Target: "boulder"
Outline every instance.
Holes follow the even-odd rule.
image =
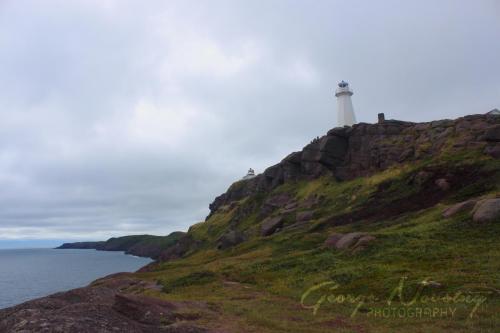
[[[447,208],[443,211],[442,215],[444,218],[448,218],[453,216],[458,213],[461,212],[468,210],[472,210],[476,204],[477,200],[472,199],[462,202],[458,203],[452,206]]]
[[[283,225],[283,220],[282,216],[278,216],[276,217],[269,217],[265,219],[262,223],[261,228],[261,235],[263,236],[267,236],[271,235],[277,231],[277,229],[281,228]]]
[[[336,242],[335,247],[338,249],[342,249],[340,250],[346,249],[357,243],[358,240],[363,237],[367,235],[366,234],[359,232],[352,232],[354,233],[350,233],[346,234]]]
[[[365,248],[366,248],[367,244],[368,244],[376,240],[376,237],[370,235],[366,235],[366,236],[361,237],[355,244],[353,247],[354,250],[361,250]]]
[[[479,201],[475,206],[473,212],[473,221],[477,223],[500,222],[500,198],[496,198],[494,199],[488,199]]]
[[[326,239],[324,243],[325,247],[330,248],[335,248],[337,243],[345,234],[339,233],[333,233]]]
[[[359,232],[353,232],[345,234],[339,233],[334,233],[329,236],[324,242],[324,246],[331,249],[343,250],[352,249],[353,253],[362,250],[366,248],[368,244],[376,240],[376,237]]]
[[[245,235],[241,232],[236,230],[231,230],[226,233],[219,238],[217,248],[221,250],[223,250],[237,245],[245,241],[246,239]]]
[[[448,181],[444,178],[440,178],[436,180],[435,183],[442,191],[448,191],[450,189],[450,185]]]
[[[312,220],[314,215],[314,211],[303,211],[297,213],[296,218],[297,222],[304,222]]]

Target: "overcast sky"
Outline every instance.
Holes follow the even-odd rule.
[[[354,92],[353,103],[359,121],[374,122],[378,112],[385,112],[387,118],[415,121],[425,121],[486,112],[500,105],[500,1],[305,1],[231,1],[158,1],[90,0],[54,1],[0,0],[0,239],[100,239],[136,233],[165,234],[175,230],[186,230],[188,226],[205,218],[209,203],[252,166],[259,173],[336,125],[334,87],[339,80],[348,80]]]

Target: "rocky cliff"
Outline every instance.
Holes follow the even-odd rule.
[[[500,116],[479,114],[462,117],[455,120],[441,120],[423,123],[416,123],[394,120],[382,121],[376,124],[358,123],[351,127],[335,128],[329,131],[326,135],[314,140],[300,151],[290,154],[279,163],[266,169],[263,173],[252,179],[238,182],[232,185],[227,192],[217,197],[210,205],[210,216],[222,206],[259,192],[266,193],[288,181],[294,181],[302,179],[314,179],[324,175],[332,175],[339,180],[348,180],[357,177],[370,175],[398,164],[420,161],[445,153],[451,154],[470,149],[481,149],[483,153],[490,155],[496,158],[500,157]]]

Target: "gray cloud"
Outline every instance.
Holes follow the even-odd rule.
[[[165,234],[175,230],[186,230],[190,224],[204,219],[209,202],[253,166],[259,172],[335,125],[335,102],[332,89],[341,78],[350,81],[355,92],[353,100],[359,121],[374,122],[377,112],[385,112],[388,117],[416,121],[458,117],[465,114],[485,112],[500,105],[500,32],[499,5],[494,1],[387,1],[372,3],[364,1],[147,1],[12,1],[0,1],[0,201],[0,238],[70,239],[74,238],[99,239],[133,233]]]

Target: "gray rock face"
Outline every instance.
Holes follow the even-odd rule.
[[[444,218],[448,218],[453,216],[461,212],[473,209],[477,202],[477,200],[469,200],[462,202],[458,203],[450,207],[449,207],[443,211],[442,215]]]
[[[473,213],[473,221],[477,223],[500,222],[500,199],[485,199],[487,200],[482,200],[478,202],[474,208]]]
[[[283,218],[280,216],[276,217],[271,217],[267,218],[262,222],[261,227],[261,235],[263,236],[267,236],[271,235],[277,231],[277,229],[281,228],[283,225]]]

